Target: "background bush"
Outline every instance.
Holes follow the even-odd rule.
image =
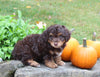
[[[35,25],[34,24],[30,25],[29,23],[29,20],[24,21],[22,18],[22,15],[20,11],[18,11],[18,19],[14,19],[14,15],[4,16],[0,16],[0,56],[3,60],[10,59],[11,55],[13,49],[15,44],[17,41],[22,39],[26,36],[33,33],[39,33],[39,34],[43,32],[45,29],[46,28],[40,29]]]

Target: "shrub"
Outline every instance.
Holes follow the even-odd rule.
[[[19,40],[23,39],[24,37],[30,34],[37,34],[35,33],[39,34],[43,32],[46,28],[44,25],[42,29],[41,27],[40,30],[38,26],[33,24],[29,24],[29,20],[25,21],[22,19],[22,15],[20,11],[18,11],[18,19],[14,19],[14,16],[13,15],[5,16],[0,16],[0,56],[3,60],[7,60],[10,59],[12,51],[16,42]]]

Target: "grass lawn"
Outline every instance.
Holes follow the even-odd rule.
[[[68,0],[70,1],[66,0],[23,0],[25,1],[21,0],[0,0],[0,15],[10,15],[14,13],[17,14],[17,10],[21,10],[23,14],[23,19],[31,19],[31,23],[36,23],[36,21],[42,21],[48,24],[46,25],[49,26],[53,24],[59,24],[64,25],[69,29],[75,28],[75,30],[72,35],[72,37],[76,38],[81,44],[82,42],[82,40],[85,36],[87,39],[91,39],[92,34],[94,31],[97,32],[97,39],[100,40],[100,0]],[[31,8],[26,8],[26,6],[31,6]]]

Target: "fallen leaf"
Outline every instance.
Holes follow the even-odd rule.
[[[36,27],[32,26],[32,30],[33,29]]]
[[[39,21],[36,21],[36,24],[39,24]]]
[[[49,3],[49,5],[52,5],[52,3]]]
[[[13,9],[17,9],[15,6]]]
[[[73,0],[68,0],[70,2]]]
[[[31,6],[26,6],[26,8],[31,8]]]
[[[38,6],[40,7],[40,4],[38,2],[37,5]]]
[[[62,6],[62,4],[59,5]]]

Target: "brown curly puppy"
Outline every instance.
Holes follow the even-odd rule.
[[[57,25],[53,25],[49,27],[48,26],[47,30],[46,30],[41,34],[33,34],[26,37],[22,40],[20,42],[19,40],[17,44],[16,44],[12,53],[13,59],[17,60],[21,60],[25,65],[36,66],[34,67],[38,67],[41,65],[37,62],[41,62],[41,61],[45,63],[45,65],[51,68],[55,68],[59,65],[61,65],[61,66],[65,64],[63,63],[65,62],[61,61],[61,57],[60,56],[64,47],[65,47],[65,43],[70,39],[70,35],[71,35],[68,29],[65,28],[65,26]]]

